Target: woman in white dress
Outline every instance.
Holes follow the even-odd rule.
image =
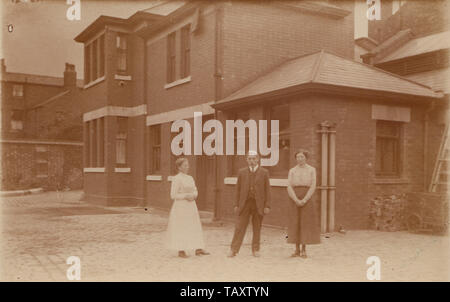
[[[170,197],[174,201],[170,212],[167,233],[167,248],[171,250],[178,251],[178,256],[184,258],[188,257],[186,253],[187,250],[194,250],[197,256],[210,254],[204,250],[204,243],[202,227],[195,199],[197,198],[198,192],[193,177],[187,174],[189,169],[189,161],[185,158],[180,158],[176,160],[176,166],[179,172],[177,175],[172,178]]]

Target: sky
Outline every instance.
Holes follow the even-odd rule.
[[[76,42],[72,39],[81,32],[100,15],[106,15],[127,18],[137,11],[151,7],[156,2],[149,0],[134,0],[128,1],[106,0],[81,0],[81,20],[69,21],[65,15],[70,6],[66,0],[42,0],[38,2],[22,3],[14,3],[10,0],[0,0],[0,12],[2,27],[0,38],[0,58],[5,58],[6,65],[8,71],[62,77],[66,62],[75,64],[78,78],[83,78],[83,51],[82,44]],[[367,36],[367,20],[365,16],[366,5],[364,0],[356,0],[359,5],[355,8],[355,37]],[[8,24],[13,24],[13,32],[8,31]]]
[[[151,7],[155,1],[117,1],[81,0],[81,20],[69,21],[65,15],[70,6],[63,0],[44,0],[32,3],[14,3],[10,0],[1,0],[0,4],[2,29],[0,39],[0,58],[5,58],[7,70],[13,72],[48,75],[62,77],[66,62],[75,64],[78,78],[83,78],[83,51],[82,44],[74,41],[74,37],[84,30],[90,24],[101,15],[108,15],[118,17],[127,18],[137,11]],[[8,31],[8,24],[13,24],[13,32]]]

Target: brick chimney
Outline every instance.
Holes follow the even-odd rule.
[[[64,87],[69,88],[76,88],[77,80],[76,76],[75,65],[73,64],[65,63],[64,80]]]

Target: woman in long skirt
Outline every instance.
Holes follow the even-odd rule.
[[[317,208],[315,199],[316,179],[316,169],[306,163],[308,156],[308,151],[301,149],[295,153],[295,158],[297,162],[296,166],[290,169],[288,177],[288,185],[287,190],[290,198],[289,207],[288,237],[286,242],[295,244],[295,251],[292,257],[307,257],[306,248],[307,244],[320,244],[320,230],[319,221],[317,217]]]
[[[197,256],[210,254],[204,250],[204,241],[202,227],[195,199],[197,198],[198,192],[193,177],[187,174],[189,169],[189,161],[185,158],[180,158],[176,160],[176,165],[179,172],[172,180],[170,196],[174,201],[170,212],[167,233],[167,248],[171,250],[178,251],[178,256],[184,258],[188,257],[186,253],[187,250],[194,250]]]

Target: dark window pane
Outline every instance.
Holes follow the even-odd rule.
[[[400,137],[401,123],[397,122],[377,121],[376,136],[376,159],[375,170],[377,175],[382,175],[388,176],[399,175],[400,171],[401,154],[400,153]]]

